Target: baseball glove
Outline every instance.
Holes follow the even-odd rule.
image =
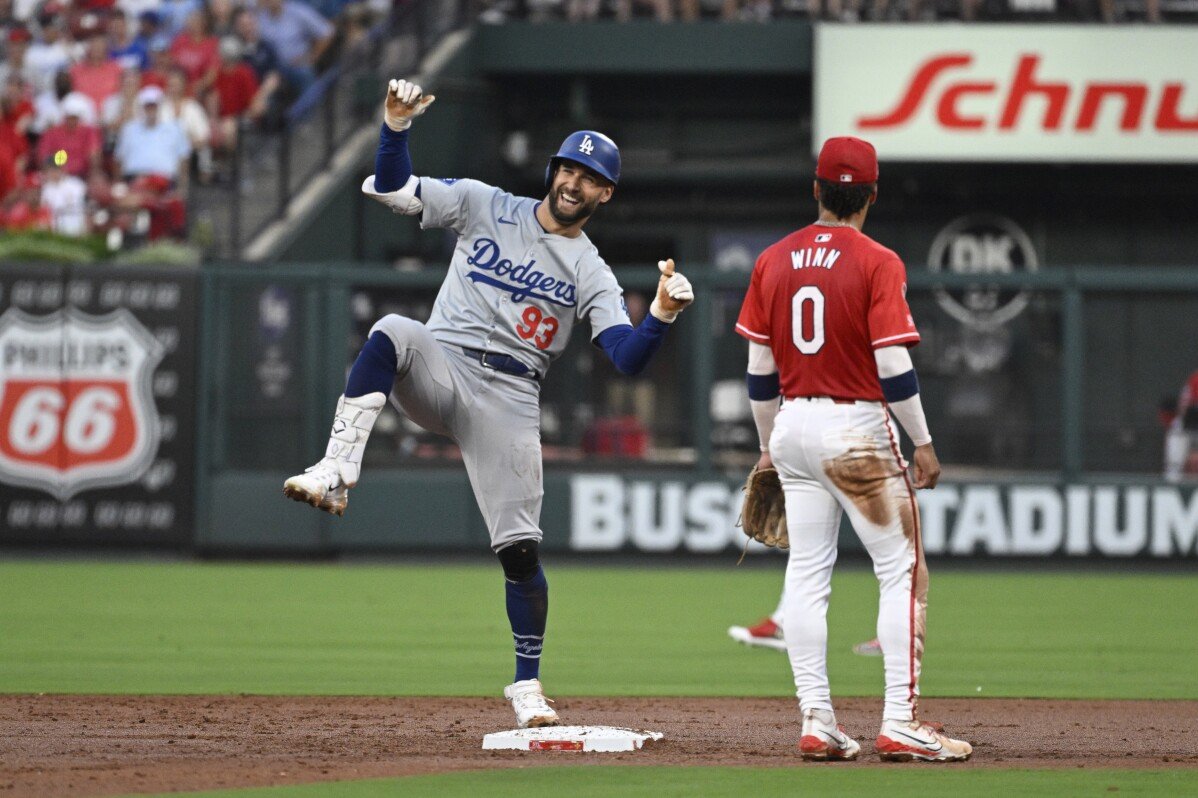
[[[768,546],[788,549],[789,543],[784,503],[784,496],[777,470],[773,467],[760,469],[755,467],[749,474],[744,489],[746,494],[740,520],[743,531],[750,538]]]

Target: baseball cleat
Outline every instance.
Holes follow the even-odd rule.
[[[529,728],[558,726],[562,723],[555,710],[549,706],[550,700],[545,698],[541,684],[538,679],[530,679],[513,683],[504,688],[504,695],[511,703],[516,715],[519,728]]]
[[[347,505],[347,490],[358,483],[363,453],[371,430],[386,401],[386,396],[380,392],[373,392],[360,397],[339,397],[325,456],[315,465],[284,481],[284,496],[339,516],[343,515]]]
[[[733,626],[728,629],[728,635],[736,641],[749,646],[766,647],[785,652],[786,648],[781,627],[770,618],[766,618],[754,626],[749,627]]]
[[[861,749],[859,744],[845,733],[844,728],[837,723],[833,712],[828,710],[809,710],[804,713],[801,739],[798,746],[802,759],[810,761],[850,761],[856,759]]]
[[[968,742],[951,738],[942,733],[942,728],[937,724],[919,721],[906,721],[885,719],[876,741],[876,748],[882,760],[903,762],[916,760],[933,762],[942,761],[965,761],[972,755],[972,746]]]
[[[308,469],[302,474],[294,476],[285,481],[283,491],[288,498],[304,503],[338,516],[343,515],[347,505],[348,490],[342,482],[336,463],[326,458]]]
[[[853,653],[863,656],[882,656],[883,652],[879,640],[875,637],[874,639],[856,644],[852,649]]]

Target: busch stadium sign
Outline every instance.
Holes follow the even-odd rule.
[[[949,483],[918,493],[925,552],[936,557],[1033,557],[1174,558],[1198,555],[1198,491],[1173,485],[991,484]],[[570,548],[575,551],[710,552],[741,549],[746,539],[737,526],[742,495],[739,486],[721,481],[703,482],[632,480],[613,474],[589,474],[570,477]],[[846,526],[841,535],[842,549],[861,548]],[[764,550],[755,543],[749,551]]]
[[[1061,161],[1192,162],[1198,158],[1198,30],[1192,28],[1142,29],[1031,25],[955,26],[929,25],[821,25],[817,27],[815,62],[815,148],[832,135],[858,135],[875,143],[881,160],[948,161]]]

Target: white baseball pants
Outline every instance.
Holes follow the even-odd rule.
[[[827,668],[827,611],[842,511],[848,513],[852,526],[871,557],[880,588],[877,634],[883,650],[885,670],[885,718],[910,721],[915,716],[925,632],[927,573],[920,539],[918,510],[889,416],[880,402],[841,403],[828,398],[786,400],[781,406],[770,441],[770,454],[783,484],[790,544],[785,586],[784,633],[801,708],[832,710]]]

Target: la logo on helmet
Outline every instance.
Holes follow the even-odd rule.
[[[578,147],[579,151],[589,156],[594,152],[594,145],[590,135],[585,135]]]

